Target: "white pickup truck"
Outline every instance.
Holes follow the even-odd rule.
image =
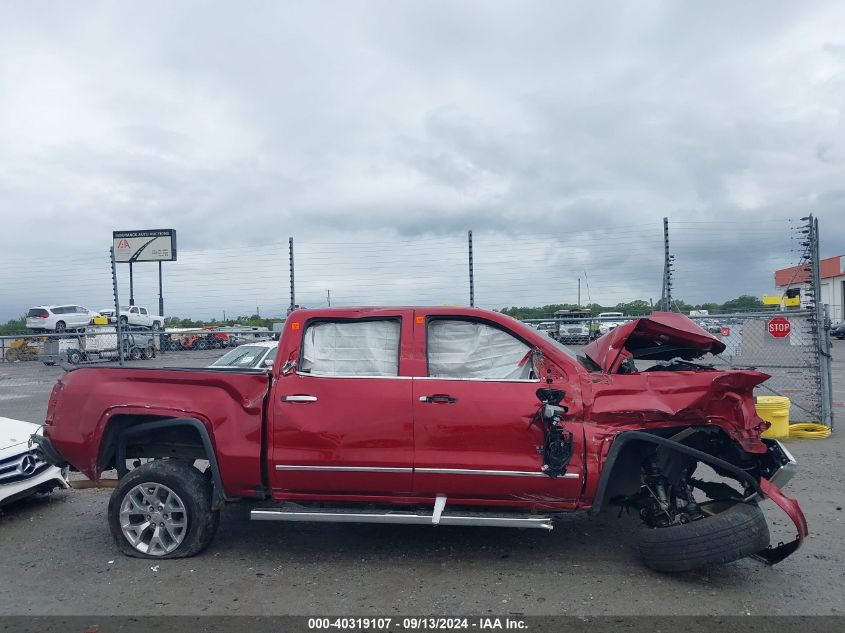
[[[164,316],[154,314],[145,307],[139,306],[121,306],[120,311],[120,320],[122,324],[127,324],[131,326],[150,328],[154,330],[163,330]],[[101,315],[107,316],[112,323],[116,321],[114,308],[99,311]]]

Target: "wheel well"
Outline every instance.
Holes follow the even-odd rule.
[[[636,493],[641,487],[641,469],[644,462],[653,457],[659,461],[661,470],[672,481],[686,469],[693,469],[696,462],[705,463],[722,476],[734,479],[747,486],[759,489],[759,483],[750,474],[749,464],[745,463],[745,452],[719,427],[682,427],[663,429],[651,433],[637,432],[625,432],[616,437],[604,465],[592,510],[597,513],[612,503],[614,499],[628,497]],[[686,434],[682,440],[677,440],[678,434]]]
[[[176,424],[172,427],[166,426],[150,429],[136,434],[126,435],[125,455],[126,459],[145,458],[154,458],[208,459],[202,438],[196,428],[186,425]],[[98,462],[101,470],[107,470],[118,466],[115,461],[118,447],[118,438],[130,428],[151,422],[175,420],[175,418],[151,415],[119,415],[113,417],[106,428],[101,444]]]

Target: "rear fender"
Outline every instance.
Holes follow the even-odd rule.
[[[207,458],[209,462],[214,486],[214,495],[212,501],[213,506],[222,505],[226,500],[221,476],[215,452],[206,428],[197,418],[175,418],[152,421],[134,425],[124,430],[118,435],[116,444],[115,463],[119,479],[127,474],[126,461],[126,448],[128,440],[134,436],[164,428],[187,427],[194,429],[198,434],[202,443]]]

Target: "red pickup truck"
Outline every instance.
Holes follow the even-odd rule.
[[[724,344],[681,314],[659,313],[624,324],[587,346],[580,355],[535,329],[501,314],[477,309],[400,307],[297,310],[288,318],[273,369],[74,368],[62,376],[51,393],[43,434],[33,438],[49,462],[71,465],[96,481],[104,470],[117,469],[119,480],[109,503],[108,520],[116,544],[128,556],[172,559],[199,553],[213,538],[222,504],[235,499],[263,500],[250,513],[255,520],[367,522],[552,529],[555,516],[574,510],[633,509],[643,521],[638,547],[646,565],[658,570],[679,571],[754,556],[774,564],[796,550],[808,529],[798,504],[779,490],[795,470],[795,461],[780,443],[759,437],[767,426],[755,413],[752,390],[769,376],[754,370],[717,371],[694,360],[724,351]],[[756,502],[768,497],[792,519],[799,535],[793,542],[770,547],[767,523]]]

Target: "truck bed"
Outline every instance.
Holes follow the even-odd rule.
[[[254,496],[262,483],[262,444],[264,404],[271,378],[266,370],[230,368],[178,368],[80,367],[64,373],[53,389],[48,406],[45,434],[71,464],[92,479],[97,479],[105,466],[100,457],[112,434],[110,430],[118,428],[130,418],[152,420],[159,418],[195,418],[205,426],[214,442],[226,494],[230,496]],[[59,419],[73,419],[73,424],[52,424]],[[97,443],[97,450],[92,450],[91,443]]]

